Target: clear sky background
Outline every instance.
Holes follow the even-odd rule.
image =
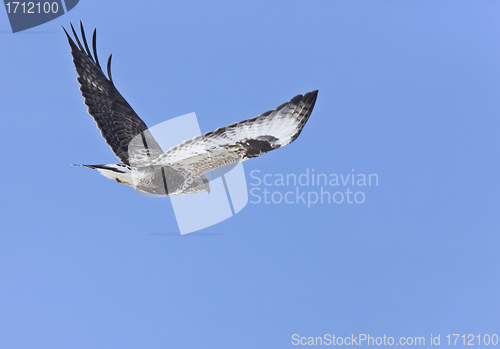
[[[427,338],[440,334],[444,346],[447,334],[500,334],[500,179],[500,2],[491,1],[81,1],[72,11],[50,23],[12,35],[5,10],[0,11],[1,184],[0,189],[0,348],[293,348],[292,336],[359,335]],[[295,143],[244,164],[249,190],[254,187],[250,172],[258,169],[261,174],[303,174],[306,170],[329,174],[378,174],[379,186],[348,188],[366,195],[364,204],[249,204],[231,219],[189,235],[181,237],[169,199],[147,198],[88,169],[72,167],[72,163],[97,164],[118,162],[84,107],[67,41],[61,27],[82,20],[89,35],[97,27],[100,62],[113,52],[113,78],[118,89],[149,126],[195,111],[203,133],[253,116],[276,107],[296,95],[320,89],[312,117]],[[284,193],[296,187],[272,187],[267,190]],[[343,185],[323,189],[346,191]],[[318,186],[299,190],[319,191]]]

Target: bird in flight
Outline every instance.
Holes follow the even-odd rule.
[[[289,144],[298,137],[311,114],[317,97],[317,90],[296,97],[274,109],[252,118],[223,127],[185,141],[164,152],[154,138],[143,121],[117,90],[111,76],[111,54],[107,63],[107,78],[98,61],[95,29],[92,38],[92,52],[89,48],[82,23],[80,21],[81,36],[80,40],[72,24],[71,27],[75,40],[64,30],[67,36],[85,104],[88,106],[88,113],[93,117],[105,140],[122,163],[99,165],[74,165],[98,170],[104,176],[143,192],[160,195],[179,195],[196,193],[202,191],[210,192],[209,182],[205,174],[220,167],[244,161],[261,155]]]

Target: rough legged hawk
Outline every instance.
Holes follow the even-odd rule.
[[[253,118],[242,121],[190,139],[164,152],[150,133],[147,126],[117,90],[111,76],[111,54],[107,63],[108,78],[106,77],[99,63],[96,46],[96,31],[94,30],[92,40],[92,52],[89,48],[81,22],[81,42],[71,24],[76,43],[66,31],[78,77],[81,92],[88,107],[88,113],[93,117],[105,140],[122,163],[102,165],[76,165],[96,169],[105,176],[144,192],[162,195],[178,195],[209,191],[208,181],[204,174],[220,167],[254,158],[293,142],[300,134],[314,107],[318,91],[309,92],[304,95],[298,95],[280,106]]]

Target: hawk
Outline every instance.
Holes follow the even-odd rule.
[[[75,41],[63,27],[67,37],[80,85],[80,90],[88,107],[88,112],[93,118],[106,142],[122,163],[116,164],[94,165],[74,165],[98,170],[104,176],[143,192],[160,195],[179,195],[210,191],[209,182],[205,174],[220,167],[244,161],[261,155],[289,144],[298,137],[311,114],[318,94],[317,90],[296,97],[274,109],[252,118],[223,127],[185,141],[164,152],[151,134],[143,120],[139,117],[115,87],[111,73],[111,54],[107,62],[107,78],[102,69],[97,56],[96,37],[95,29],[92,38],[92,52],[89,48],[82,23],[80,21],[81,41],[71,23],[71,28]]]

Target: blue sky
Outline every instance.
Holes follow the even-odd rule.
[[[0,256],[0,346],[6,348],[292,348],[294,333],[300,337],[368,335],[375,337],[425,337],[427,347],[431,336],[440,335],[444,346],[447,334],[499,335],[500,311],[499,163],[500,105],[500,3],[493,1],[168,1],[81,1],[70,13],[38,27],[12,35],[5,11],[0,14],[2,129],[2,162]],[[244,164],[249,190],[256,186],[250,174],[302,174],[308,170],[326,174],[378,174],[378,186],[348,187],[353,191],[362,191],[367,199],[361,204],[249,204],[234,217],[193,234],[180,236],[170,200],[144,197],[87,169],[71,167],[71,163],[98,164],[117,161],[84,107],[67,41],[61,27],[82,20],[88,33],[97,27],[100,62],[113,52],[113,77],[117,88],[149,126],[195,111],[203,133],[271,110],[296,95],[320,89],[313,115],[295,143]],[[297,188],[271,186],[269,191],[284,193]],[[319,186],[298,189],[319,192]],[[324,189],[346,191],[345,186]]]

